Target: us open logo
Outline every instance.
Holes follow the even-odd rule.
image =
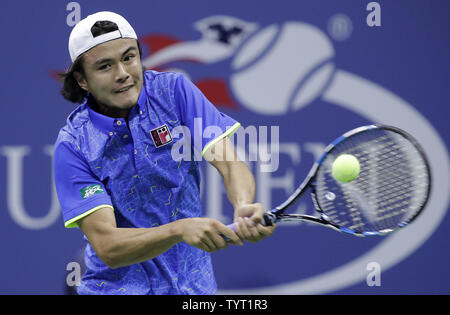
[[[164,125],[150,131],[151,136],[155,145],[157,148],[165,145],[170,143],[174,140],[173,139],[167,126],[168,125]]]

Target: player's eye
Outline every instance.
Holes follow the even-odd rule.
[[[101,65],[98,69],[98,70],[103,71],[107,70],[112,66],[109,64],[105,64]]]
[[[130,54],[128,56],[127,54],[124,58],[124,61],[129,61],[133,59],[134,59],[135,55],[134,54]]]

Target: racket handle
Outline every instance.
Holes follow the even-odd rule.
[[[270,212],[265,212],[262,218],[261,224],[264,226],[272,226],[275,221],[276,217]],[[236,232],[236,226],[237,222],[233,223],[226,226],[231,229],[235,232]],[[230,239],[224,235],[221,236],[227,241],[230,241]]]

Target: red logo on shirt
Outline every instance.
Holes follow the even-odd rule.
[[[167,125],[164,125],[150,131],[153,141],[156,147],[160,147],[172,142],[173,140]]]

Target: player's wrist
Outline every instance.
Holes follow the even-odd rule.
[[[171,223],[169,223],[170,229],[170,234],[177,243],[183,241],[184,229],[184,224],[186,224],[186,219],[180,219],[182,220],[178,220]]]
[[[264,210],[262,204],[258,203],[248,202],[249,203],[244,203],[237,207],[235,207],[234,216],[235,221],[238,217],[246,217],[253,218],[257,217],[259,218],[263,216]]]

